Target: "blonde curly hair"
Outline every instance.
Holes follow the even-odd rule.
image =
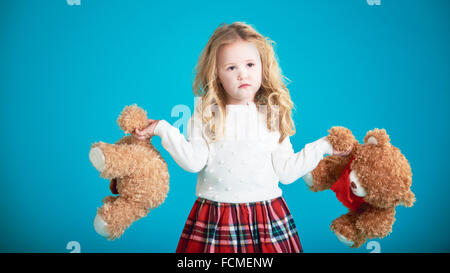
[[[282,75],[273,46],[275,43],[268,38],[263,36],[259,33],[251,26],[243,22],[235,22],[230,25],[223,23],[215,30],[202,52],[195,68],[195,76],[193,84],[193,91],[195,96],[200,97],[201,103],[197,109],[201,116],[201,120],[212,142],[219,140],[225,133],[226,107],[226,93],[218,79],[217,62],[219,50],[223,45],[230,44],[240,39],[254,44],[258,50],[261,58],[262,68],[262,76],[261,87],[255,95],[255,103],[257,107],[261,106],[266,107],[267,111],[267,127],[270,131],[274,131],[278,130],[280,134],[279,142],[281,143],[285,137],[295,134],[295,127],[292,117],[292,110],[294,106],[284,80],[290,81]],[[272,117],[276,112],[276,118]]]

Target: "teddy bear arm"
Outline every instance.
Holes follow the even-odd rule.
[[[311,172],[313,179],[313,183],[310,189],[315,192],[330,189],[333,184],[337,181],[340,175],[344,169],[350,158],[345,157],[333,156],[328,156],[319,162],[318,166]]]
[[[133,222],[138,220],[147,215],[149,211],[146,207],[141,204],[134,202],[131,200],[122,197],[118,197],[113,200],[109,200],[109,202],[104,203],[104,205],[98,210],[98,214],[103,220],[107,226],[108,239],[113,240],[119,238],[123,233]]]
[[[330,228],[336,235],[340,240],[347,241],[346,243],[353,248],[359,248],[366,240],[366,239],[361,232],[356,226],[356,223],[359,216],[359,213],[350,210],[347,214],[342,215],[333,221]]]
[[[369,238],[382,238],[388,235],[392,231],[392,227],[395,221],[395,208],[378,208],[370,206],[362,212],[359,217],[356,223],[357,228]]]

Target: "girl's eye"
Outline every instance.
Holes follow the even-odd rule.
[[[248,66],[250,67],[252,67],[256,64],[252,63],[249,63]]]
[[[231,70],[230,71],[234,69],[236,67],[233,66],[231,66],[227,68],[227,70]]]

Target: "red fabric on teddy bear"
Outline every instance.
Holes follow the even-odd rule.
[[[351,191],[350,186],[350,180],[349,176],[351,171],[350,169],[350,165],[354,158],[352,158],[348,163],[341,175],[338,181],[333,184],[331,188],[335,193],[338,200],[346,207],[353,211],[355,211],[365,202],[363,198],[357,196]]]

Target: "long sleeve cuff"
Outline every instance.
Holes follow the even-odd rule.
[[[159,120],[157,125],[156,126],[154,130],[154,134],[160,137],[162,137],[164,131],[168,131],[167,130],[170,125],[167,121],[163,120]]]
[[[321,142],[323,142],[324,143],[320,145],[324,148],[323,149],[324,154],[332,155],[333,153],[333,148],[331,144],[328,139],[328,137],[324,137],[318,140]]]

